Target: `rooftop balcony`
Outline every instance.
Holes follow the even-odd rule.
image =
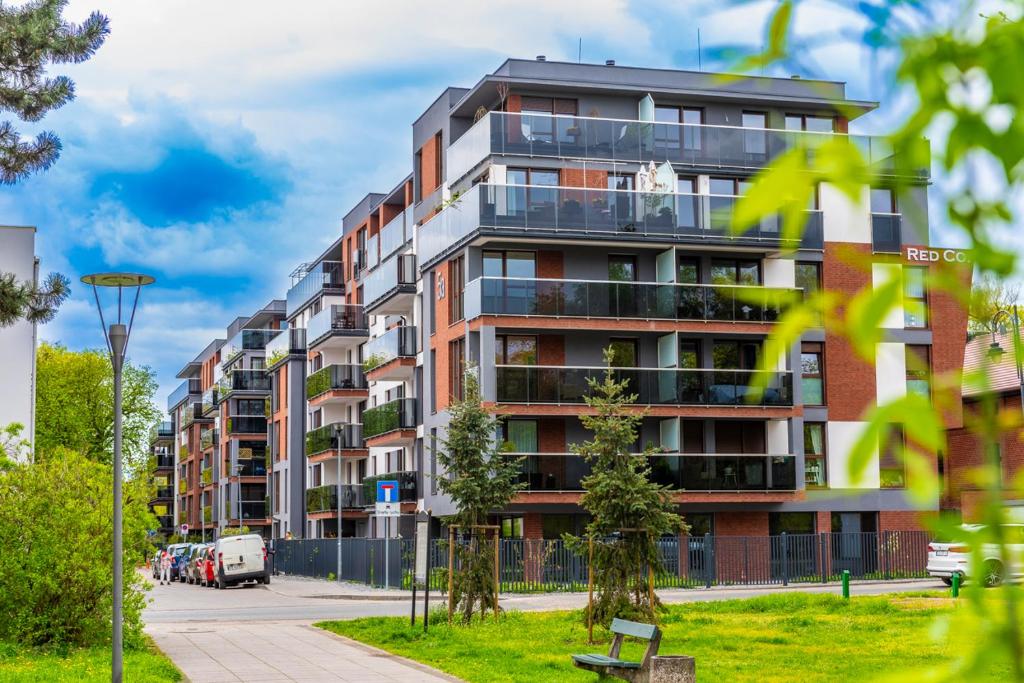
[[[405,380],[411,377],[414,369],[417,350],[417,327],[408,325],[392,328],[382,335],[368,341],[363,348],[363,368],[373,380]]]
[[[367,502],[363,493],[364,489],[362,485],[327,485],[306,489],[306,510],[308,514],[314,514],[338,511],[339,492],[342,510],[361,510],[368,505],[373,504]]]
[[[286,316],[291,317],[317,296],[323,294],[343,294],[345,289],[344,264],[338,261],[323,261],[313,265],[307,269],[298,269],[293,276],[293,284],[286,294]]]
[[[376,487],[378,481],[398,481],[398,502],[416,502],[418,497],[417,482],[417,473],[413,471],[402,471],[382,474],[363,478],[362,483],[364,500],[371,501],[376,501]]]
[[[638,405],[671,405],[776,407],[793,405],[792,372],[762,372],[747,370],[719,369],[690,369],[614,368],[615,381],[628,381],[627,393],[637,395]],[[590,393],[588,379],[602,380],[605,372],[604,367],[576,367],[497,365],[495,382],[497,403],[548,404],[582,404]],[[766,375],[767,387],[758,397],[750,385],[760,375]]]
[[[226,368],[236,359],[246,352],[264,352],[268,342],[281,334],[282,330],[278,329],[242,329],[223,346],[221,367]]]
[[[268,369],[273,369],[286,358],[293,357],[306,359],[306,328],[288,328],[268,343],[265,350],[266,355],[265,364]]]
[[[407,312],[411,310],[412,302],[415,296],[417,275],[416,258],[414,254],[398,254],[387,259],[363,278],[363,295],[367,312],[376,315]]]
[[[174,411],[172,410],[191,396],[198,396],[201,392],[201,384],[199,378],[191,378],[183,381],[168,397],[168,411]]]
[[[235,393],[258,394],[265,394],[271,390],[271,379],[266,370],[262,369],[249,369],[235,368],[227,371],[221,378],[218,393],[218,401],[222,403]]]
[[[356,345],[368,336],[369,332],[368,320],[363,305],[338,304],[326,307],[308,321],[306,337],[309,350],[319,346],[330,347],[337,346]]]
[[[482,315],[669,320],[713,321],[771,323],[778,319],[787,302],[799,298],[800,290],[749,286],[536,279],[483,277],[469,282],[466,287],[466,319],[471,320]]]
[[[361,365],[336,365],[327,366],[309,375],[306,380],[306,392],[307,398],[311,403],[315,401],[317,406],[329,403],[341,403],[364,400],[368,393],[366,376]]]
[[[806,210],[802,237],[798,241],[783,237],[781,217],[773,216],[737,235],[730,231],[733,210],[740,197],[729,195],[689,194],[548,186],[479,184],[470,189],[419,229],[418,252],[421,266],[429,264],[476,234],[504,237],[650,241],[690,244],[734,245],[762,249],[796,248],[823,249],[823,228],[821,211]]]
[[[363,436],[368,446],[394,446],[405,445],[415,439],[415,433],[417,426],[417,400],[413,398],[400,398],[363,411]]]
[[[782,154],[794,149],[804,149],[809,153],[826,142],[838,138],[847,140],[859,149],[868,165],[875,173],[907,175],[921,179],[928,178],[928,169],[903,169],[885,138],[837,133],[658,122],[536,113],[489,112],[449,147],[447,154],[447,177],[451,186],[493,155],[583,159],[640,163],[668,161],[678,168],[757,170],[769,165]]]
[[[363,437],[362,424],[333,423],[307,431],[305,438],[305,453],[308,459],[319,456],[323,459],[333,458],[339,454],[359,457],[367,455]]]
[[[650,480],[677,491],[696,492],[767,491],[793,491],[797,490],[796,457],[789,454],[778,455],[756,454],[659,454],[648,458],[651,467]],[[509,456],[523,458],[521,480],[526,485],[525,492],[555,491],[583,491],[582,480],[591,473],[591,465],[580,456],[563,453],[517,453]]]

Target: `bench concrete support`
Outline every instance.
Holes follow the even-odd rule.
[[[649,677],[649,683],[696,683],[695,658],[688,656],[664,656],[656,655],[651,658],[651,665]]]

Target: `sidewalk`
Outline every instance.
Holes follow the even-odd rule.
[[[170,657],[191,683],[221,683],[245,681],[276,682],[305,682],[338,681],[356,683],[434,683],[460,680],[420,664],[335,635],[309,625],[293,622],[235,622],[210,625],[158,624],[147,627],[160,649]]]
[[[359,583],[344,581],[340,582],[293,575],[278,575],[272,577],[271,583],[265,588],[284,597],[382,601],[402,600],[409,601],[413,592],[406,590],[374,587]]]

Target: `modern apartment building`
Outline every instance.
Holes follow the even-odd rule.
[[[20,423],[24,428],[21,437],[34,444],[35,413],[36,351],[37,332],[35,324],[22,320],[8,327],[0,328],[0,357],[3,361],[0,365],[0,428],[12,423]],[[12,273],[18,283],[27,282],[33,283],[38,281],[38,260],[35,255],[35,227],[0,226],[0,275]]]
[[[175,475],[175,461],[174,452],[175,432],[173,423],[165,420],[152,428],[150,438],[150,448],[152,463],[152,497],[149,503],[150,510],[156,517],[159,526],[154,530],[165,539],[175,532],[175,519],[174,515],[175,497],[174,487]]]
[[[494,517],[508,537],[555,538],[586,523],[579,501],[588,465],[569,451],[588,436],[581,424],[588,378],[601,374],[603,349],[612,348],[615,366],[647,411],[635,450],[654,447],[653,477],[669,485],[694,534],[765,535],[783,532],[872,531],[915,527],[917,511],[938,511],[939,500],[913,501],[904,493],[908,479],[891,443],[880,444],[862,481],[849,481],[849,453],[871,405],[913,391],[930,391],[929,373],[958,367],[963,357],[967,315],[954,301],[924,285],[930,261],[926,168],[900,176],[882,140],[854,136],[875,175],[856,200],[823,183],[807,208],[803,239],[788,241],[774,217],[736,237],[728,232],[732,208],[758,172],[794,146],[813,148],[877,105],[847,99],[843,83],[773,78],[722,79],[717,74],[510,59],[471,88],[448,88],[412,123],[412,172],[389,192],[366,195],[343,219],[341,233],[321,255],[295,269],[283,314],[290,332],[269,342],[272,534],[315,537],[384,535],[384,523],[371,512],[376,480],[397,479],[403,510],[453,511],[440,490],[436,448],[443,442],[451,399],[461,396],[466,365],[478,374],[486,407],[502,417],[501,438],[523,457],[524,491]],[[902,282],[903,301],[885,321],[874,365],[862,360],[842,337],[814,329],[776,363],[759,402],[747,401],[755,369],[784,297],[823,287],[847,294],[896,279]],[[411,534],[410,515],[391,526],[391,533]],[[951,412],[948,427],[960,427],[961,415]]]

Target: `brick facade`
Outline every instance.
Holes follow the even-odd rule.
[[[829,420],[854,421],[862,419],[864,414],[875,402],[876,390],[875,369],[872,363],[857,355],[852,346],[844,337],[834,331],[826,331],[825,351],[825,398],[829,411]],[[873,287],[870,265],[872,261],[871,244],[827,243],[825,245],[825,258],[822,275],[824,289],[837,293],[846,303],[862,289]],[[857,387],[857,391],[850,391],[850,387]]]

